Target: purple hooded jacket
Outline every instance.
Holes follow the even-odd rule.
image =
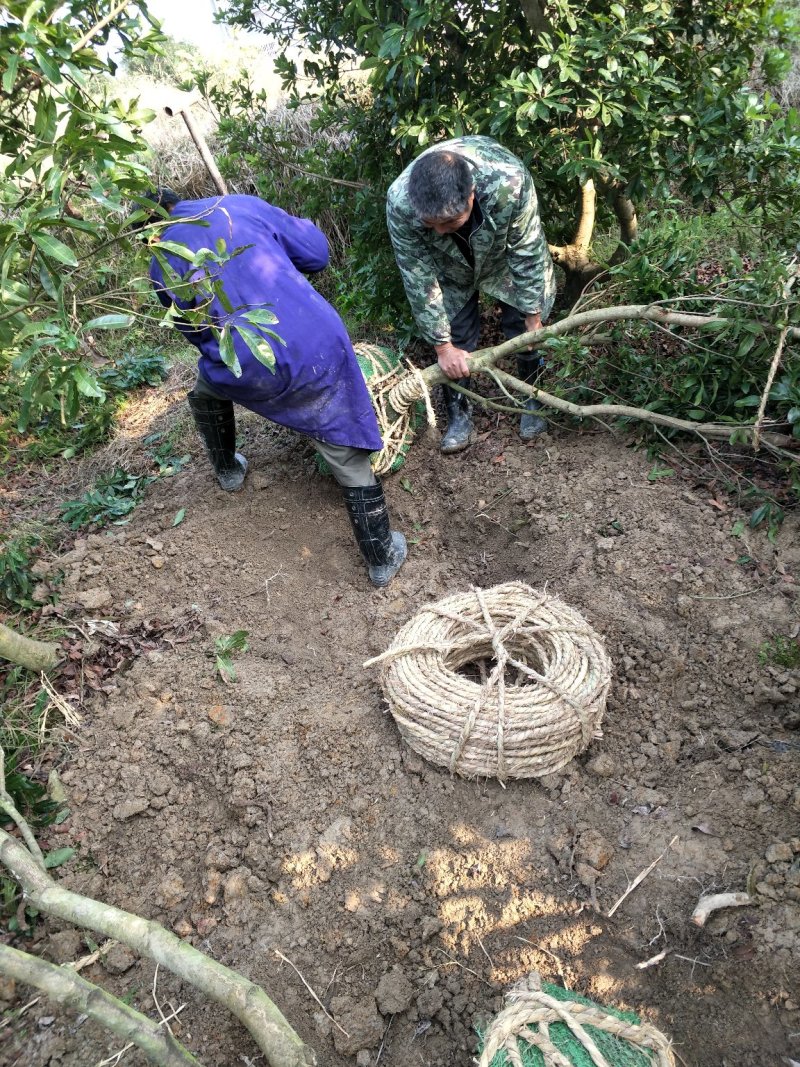
[[[236,328],[230,332],[243,373],[238,379],[223,363],[213,330],[178,322],[179,329],[200,352],[198,371],[214,391],[271,420],[326,443],[378,451],[383,445],[370,398],[343,321],[303,275],[325,269],[329,258],[327,239],[311,221],[294,217],[254,196],[232,195],[177,203],[170,214],[174,221],[161,232],[161,240],[181,243],[195,252],[205,248],[215,250],[221,237],[229,254],[241,246],[250,246],[220,266],[209,263],[204,270],[216,271],[233,312],[227,312],[216,297],[210,302],[209,317],[217,326],[241,321],[246,330],[260,329],[240,317],[245,312],[262,307],[274,313],[278,321],[270,327],[282,340],[267,337],[277,360],[274,373],[256,359]],[[191,293],[177,294],[170,289],[155,257],[150,265],[150,276],[161,304],[184,309],[202,301]],[[181,276],[186,275],[187,261],[164,249],[168,263]]]

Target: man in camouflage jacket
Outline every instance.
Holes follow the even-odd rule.
[[[517,157],[487,136],[466,136],[435,145],[420,155],[390,186],[387,201],[387,222],[395,254],[413,314],[423,338],[435,348],[440,367],[449,378],[462,382],[469,373],[465,355],[477,347],[480,327],[479,291],[499,300],[506,338],[539,327],[551,311],[555,295],[554,269],[539,216],[536,192],[528,170]],[[461,451],[474,439],[470,408],[464,396],[445,386],[448,427],[442,441],[442,452]],[[520,428],[521,436],[531,439],[547,427],[543,419],[534,413],[538,402],[530,400]],[[536,352],[530,351],[519,356],[519,374],[526,382],[535,380],[541,362]]]

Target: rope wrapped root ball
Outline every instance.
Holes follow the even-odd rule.
[[[389,707],[406,742],[420,755],[465,777],[486,776],[500,779],[540,777],[558,771],[599,736],[611,675],[611,664],[601,640],[579,613],[557,598],[517,581],[482,590],[476,587],[423,608],[403,626],[386,652],[365,664],[382,663],[382,685]]]
[[[534,972],[514,987],[506,996],[506,1005],[490,1024],[484,1035],[478,1067],[676,1067],[669,1038],[650,1025],[642,1022],[632,1013],[604,1007],[561,987],[542,983],[538,974]]]

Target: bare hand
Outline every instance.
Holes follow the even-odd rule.
[[[449,379],[454,380],[470,376],[470,370],[467,360],[468,352],[448,342],[442,345],[435,346],[439,366],[442,371]]]
[[[541,313],[533,313],[525,315],[525,321],[526,331],[529,332],[540,329],[542,326]]]

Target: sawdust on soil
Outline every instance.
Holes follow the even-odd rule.
[[[468,453],[442,459],[431,436],[418,441],[403,472],[386,482],[394,521],[412,540],[409,561],[386,592],[370,589],[334,484],[320,475],[296,438],[241,420],[251,471],[243,492],[230,496],[217,489],[196,442],[192,464],[154,485],[127,525],[79,539],[64,563],[60,607],[79,627],[98,617],[151,640],[88,696],[84,721],[61,771],[71,815],[44,843],[73,843],[79,856],[59,872],[67,886],[155,919],[264,986],[326,1067],[382,1063],[383,1067],[464,1067],[473,1062],[477,1028],[499,1009],[504,989],[533,968],[601,1002],[632,1008],[673,1037],[681,1062],[696,1067],[754,1067],[800,1057],[800,791],[798,787],[800,672],[760,661],[759,650],[772,636],[797,634],[800,548],[797,519],[789,517],[773,545],[759,530],[731,537],[738,510],[690,475],[649,480],[647,454],[604,432],[558,431],[526,447],[505,419],[481,415],[481,439]],[[450,592],[512,579],[547,588],[581,612],[606,641],[615,674],[601,739],[561,773],[538,782],[465,781],[424,763],[402,744],[366,659],[384,650],[400,625],[421,606]],[[42,1000],[0,1035],[0,1062],[30,1066],[90,1067],[112,1055],[122,1043]],[[172,1029],[207,1064],[264,1063],[241,1026],[161,969],[155,990],[162,1009],[187,1005]],[[154,964],[117,950],[83,972],[154,1016]],[[689,919],[702,892],[749,889],[755,906],[719,912],[700,930]],[[249,651],[235,658],[236,682],[224,684],[211,655],[214,637],[241,629],[249,632]],[[34,934],[36,949],[60,961],[87,951],[77,933],[49,922]],[[675,844],[609,920],[607,910],[675,837]],[[291,960],[325,1005],[325,1014],[276,950]],[[146,1061],[133,1049],[121,1061],[133,1067]],[[18,1007],[25,993],[0,989]],[[661,963],[636,968],[665,949]]]

